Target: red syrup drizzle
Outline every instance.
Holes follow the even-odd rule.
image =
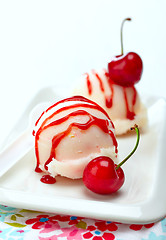
[[[40,116],[40,118],[36,121],[35,125],[36,127],[40,119],[44,114],[45,113],[44,110]]]
[[[88,108],[92,108],[92,105],[80,103],[72,105],[64,107],[63,107],[57,110],[51,115],[46,119],[44,120],[40,128],[41,128],[45,125],[46,125],[47,122],[57,114],[62,112],[66,110],[72,109],[80,107]],[[106,110],[100,109],[101,112],[107,116],[105,117],[108,117],[107,113],[104,111]],[[99,107],[100,106],[95,105],[94,104],[93,109],[97,109],[98,111]]]
[[[111,91],[111,95],[106,97],[106,106],[107,108],[111,108],[113,105],[113,101],[114,91],[113,84],[111,80],[108,75],[107,71],[105,70],[104,69],[104,73],[107,78],[107,81],[109,85]]]
[[[121,86],[123,89],[124,97],[126,108],[126,118],[130,120],[133,120],[135,116],[134,107],[134,106],[136,102],[137,93],[135,88],[136,87],[132,86],[133,91],[132,108],[130,111],[129,106],[129,105],[127,97],[126,88],[126,87]],[[107,108],[111,108],[113,106],[113,102],[114,90],[113,85],[115,85],[111,79],[110,78],[108,73],[104,68],[104,73],[107,78],[108,83],[111,91],[111,95],[110,96],[106,96],[105,94],[105,104]],[[102,80],[97,73],[93,70],[92,69],[92,73],[95,75],[99,82],[100,89],[104,94],[104,88]],[[90,82],[90,79],[88,74],[88,82]],[[90,85],[92,85],[91,82]],[[91,89],[92,90],[92,86]],[[91,92],[92,95],[92,91]]]
[[[75,127],[85,131],[93,125],[95,125],[99,127],[103,132],[108,133],[113,140],[113,142],[115,146],[115,151],[117,154],[117,142],[115,137],[113,133],[112,135],[112,131],[109,131],[108,126],[108,120],[103,119],[99,119],[93,116],[87,112],[83,110],[80,110],[73,112],[64,117],[53,122],[46,126],[43,130],[44,130],[50,127],[59,125],[67,120],[71,117],[76,116],[86,115],[89,117],[89,121],[88,122],[83,124],[79,123],[75,123],[75,122],[70,124],[67,130],[63,132],[56,135],[52,140],[52,144],[51,153],[49,158],[46,162],[44,166],[47,171],[48,169],[47,165],[51,162],[53,158],[56,158],[56,151],[55,151],[57,147],[63,138],[67,136],[71,131],[73,127]]]
[[[36,166],[35,171],[35,172],[40,173],[43,171],[38,167],[40,166]]]
[[[54,113],[44,120],[39,129],[41,129],[47,122],[49,120],[57,114],[66,110],[74,108],[79,107],[91,108],[96,109],[100,111],[111,121],[113,129],[114,127],[114,126],[112,122],[109,117],[109,116],[106,111],[95,102],[82,96],[72,96],[74,97],[67,98],[60,101],[49,107],[45,112],[47,112],[58,105],[59,104],[71,101],[76,101],[85,102],[83,103],[75,104],[65,107],[60,108],[54,112]],[[39,122],[39,121],[43,115],[44,111],[37,121],[35,125],[36,127]]]
[[[109,118],[109,116],[106,111],[95,102],[82,96],[78,96],[80,95],[76,96],[75,96],[64,99],[57,102],[49,107],[48,109],[44,111],[38,119],[35,124],[35,126],[37,126],[41,118],[45,112],[47,112],[58,105],[62,103],[68,102],[71,101],[80,101],[85,103],[92,104],[97,107],[95,108],[99,110],[104,114],[105,114],[106,117]],[[65,109],[60,108],[60,109],[56,111],[53,115],[57,113],[61,112]],[[49,118],[50,120],[50,117]]]
[[[50,121],[52,117],[56,114],[65,110],[76,107],[80,106],[83,107],[96,109],[100,111],[109,119],[112,126],[114,129],[114,125],[113,123],[110,119],[108,115],[104,109],[102,108],[96,103],[82,96],[72,96],[74,97],[67,98],[62,100],[58,102],[57,102],[48,108],[45,112],[47,112],[59,104],[71,101],[78,101],[82,102],[87,103],[86,105],[82,103],[83,104],[77,104],[62,108],[59,109],[52,114],[52,115],[45,119],[45,120],[42,124],[38,130],[36,134],[35,143],[35,149],[37,161],[37,166],[35,170],[36,172],[40,172],[42,171],[39,166],[39,159],[38,144],[39,136],[44,126],[49,119]],[[37,121],[36,124],[37,125],[43,114],[42,112],[42,114]]]
[[[96,103],[93,101],[82,96],[78,96],[80,95],[76,96],[75,96],[64,99],[59,101],[52,105],[47,109],[43,112],[42,113],[38,119],[35,124],[35,126],[37,126],[40,120],[44,114],[53,108],[62,103],[63,103],[71,101],[78,101],[86,103],[87,104],[80,103],[82,104],[76,104],[69,106],[61,108],[56,111],[51,115],[43,121],[43,122],[38,130],[39,132],[42,129],[47,122],[49,120],[57,114],[66,110],[74,108],[79,107],[91,108],[96,109],[100,111],[109,119],[111,123],[113,128],[114,128],[114,125],[106,111]],[[33,129],[32,135],[35,136],[35,132]],[[37,147],[35,143],[35,152]],[[93,108],[91,105],[88,104],[93,104]],[[39,172],[39,170],[35,171],[38,172]],[[39,158],[38,156],[37,159]],[[36,154],[38,154],[37,152]]]
[[[96,77],[98,79],[101,91],[104,92],[104,88],[102,80],[99,76],[95,71],[96,70],[92,70],[92,72]]]
[[[126,107],[127,117],[129,120],[133,120],[135,117],[134,106],[136,102],[136,99],[137,95],[136,90],[134,86],[132,86],[133,92],[132,107],[132,108],[130,111],[128,102],[127,97],[126,89],[127,88],[123,87],[124,96]]]
[[[45,169],[47,170],[48,169],[47,165],[52,161],[52,158],[55,158],[55,150],[58,145],[63,138],[69,134],[72,128],[72,127],[76,127],[82,130],[87,130],[90,126],[95,125],[96,125],[102,129],[102,130],[110,135],[113,141],[113,143],[115,147],[115,151],[117,154],[117,142],[115,136],[112,131],[111,132],[108,128],[109,121],[111,123],[113,128],[114,128],[114,126],[107,113],[97,104],[92,101],[81,96],[75,96],[70,98],[62,100],[50,107],[49,109],[58,104],[63,102],[70,101],[81,101],[90,103],[92,104],[88,104],[84,105],[83,103],[78,105],[88,108],[97,109],[105,114],[108,119],[109,120],[99,119],[91,115],[87,112],[83,110],[78,110],[69,114],[66,116],[62,118],[52,122],[46,126],[43,126],[39,128],[36,134],[35,148],[37,161],[37,165],[35,171],[39,172],[40,170],[39,164],[40,164],[38,148],[38,142],[41,132],[48,128],[53,126],[57,126],[68,119],[73,116],[80,115],[88,115],[90,120],[86,123],[84,124],[74,123],[70,124],[67,130],[55,136],[52,140],[52,147],[51,151],[50,156],[45,164]],[[71,108],[71,106],[69,106],[65,108],[65,110]],[[53,117],[51,116],[46,119],[49,120]],[[73,105],[74,109],[75,105]],[[55,114],[58,112],[54,113]]]
[[[40,180],[42,182],[46,184],[54,184],[56,181],[57,180],[53,177],[49,175],[43,175]]]
[[[92,93],[92,85],[90,81],[89,75],[90,74],[86,73],[86,78],[88,91],[89,95],[93,94]]]
[[[104,72],[104,73],[107,78],[107,80],[109,80],[108,82],[109,85],[111,90],[111,94],[110,96],[106,96],[104,88],[104,86],[103,82],[101,78],[95,71],[96,70],[92,70],[92,72],[96,77],[99,82],[100,89],[103,93],[105,98],[105,104],[107,108],[111,108],[113,103],[113,97],[114,93],[113,84],[110,83],[110,79],[109,79],[108,78],[108,74],[105,69]],[[91,90],[91,94],[88,95],[91,95],[92,93],[92,85],[90,81],[89,75],[87,73],[87,79],[88,85],[87,83],[88,91],[89,93]],[[90,89],[89,87],[90,85]]]

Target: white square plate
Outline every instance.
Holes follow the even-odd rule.
[[[29,128],[12,142],[0,155],[0,162],[1,166],[0,173],[0,204],[3,204],[19,208],[25,208],[33,210],[79,216],[103,220],[107,220],[116,221],[124,223],[137,223],[144,224],[157,221],[165,216],[166,212],[166,149],[165,145],[166,137],[166,103],[164,99],[147,97],[145,103],[148,108],[149,127],[141,136],[139,147],[134,155],[123,167],[126,178],[125,183],[119,192],[108,196],[100,195],[93,193],[86,189],[81,180],[71,180],[61,177],[57,177],[57,182],[53,185],[44,184],[40,182],[41,174],[35,172],[34,140],[31,134],[31,129]],[[123,159],[132,149],[136,140],[136,134],[130,134],[127,136],[117,138],[119,149],[119,159]],[[47,100],[49,95],[50,100],[59,100],[58,89],[46,88],[39,92],[30,103],[31,108],[39,102]],[[18,125],[24,122],[27,124],[27,117],[30,107],[28,107],[19,121]]]

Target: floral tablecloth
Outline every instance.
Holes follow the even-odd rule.
[[[24,239],[33,240],[80,240],[84,239],[91,240],[166,240],[166,218],[156,223],[148,224],[144,225],[128,224],[123,224],[116,222],[96,220],[92,219],[88,219],[81,217],[53,214],[44,213],[32,211],[24,209],[18,209],[6,206],[0,205],[0,240],[13,240],[17,239],[20,240]]]

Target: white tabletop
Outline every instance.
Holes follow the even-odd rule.
[[[142,80],[136,85],[139,91],[154,95],[160,95],[166,98],[166,32],[165,28],[166,18],[165,12],[166,4],[165,0],[149,0],[145,1],[119,0],[115,1],[107,0],[89,0],[36,1],[14,1],[0,1],[0,79],[1,83],[0,94],[0,106],[1,110],[0,129],[0,144],[9,132],[17,121],[25,107],[38,90],[42,87],[58,84],[60,83],[65,86],[73,82],[83,73],[88,71],[93,68],[101,68],[106,67],[112,56],[120,54],[120,25],[122,20],[126,17],[131,17],[133,22],[127,22],[124,27],[124,52],[135,51],[140,55],[144,63],[144,70]]]

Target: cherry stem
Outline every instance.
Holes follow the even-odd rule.
[[[122,21],[121,28],[121,54],[122,56],[124,52],[123,49],[123,26],[125,21],[131,21],[131,18],[126,18]]]
[[[117,165],[115,169],[116,169],[116,170],[120,167],[133,155],[137,148],[139,143],[140,137],[139,129],[137,125],[135,123],[134,127],[131,128],[131,130],[135,129],[137,136],[137,140],[134,148],[130,154],[122,161]]]

